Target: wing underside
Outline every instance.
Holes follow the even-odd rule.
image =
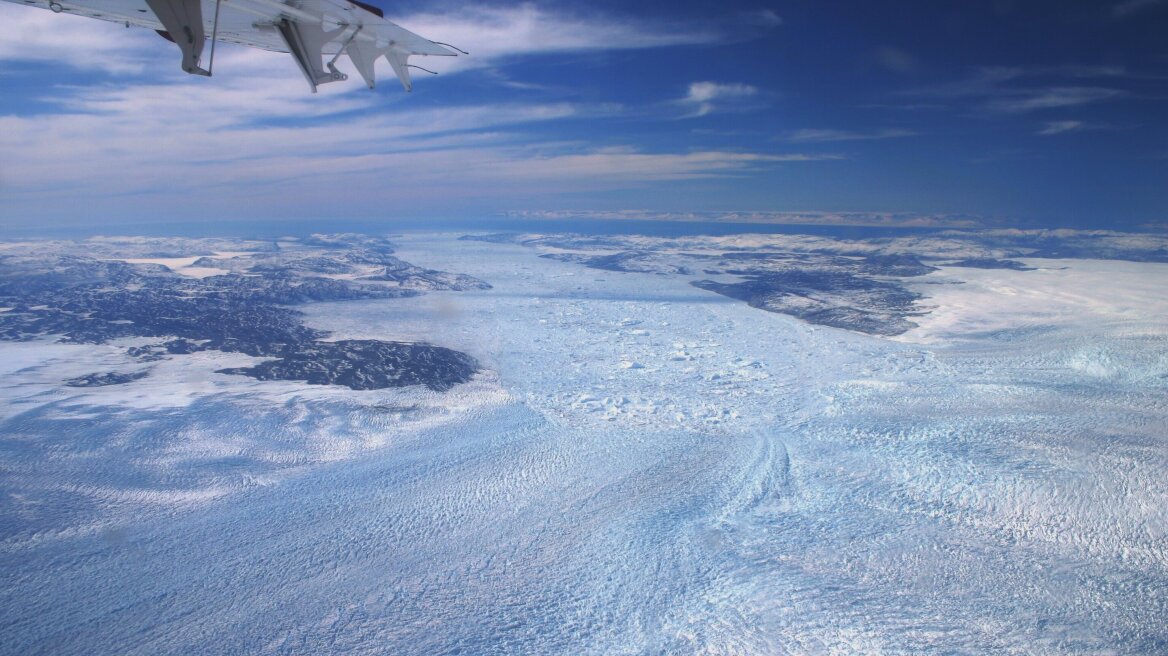
[[[315,93],[318,84],[347,79],[334,65],[341,54],[347,55],[370,89],[375,85],[375,60],[380,57],[386,58],[407,92],[412,88],[408,70],[410,56],[455,56],[456,52],[401,27],[375,14],[376,8],[343,0],[219,0],[218,7],[215,0],[19,0],[19,3],[112,22],[156,30],[178,45],[183,54],[182,69],[190,73],[210,75],[200,64],[207,39],[291,54]]]

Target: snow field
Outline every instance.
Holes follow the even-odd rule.
[[[1168,648],[1162,618],[1168,615],[1168,486],[1168,350],[1152,309],[1135,313],[1158,269],[1115,263],[1090,264],[1090,280],[1114,283],[1081,314],[1070,294],[1030,293],[1023,304],[1001,303],[995,289],[1022,289],[1031,272],[967,270],[969,285],[929,285],[936,321],[896,342],[808,325],[693,288],[684,277],[599,271],[536,257],[530,249],[420,234],[401,238],[399,256],[421,266],[475,275],[495,285],[491,290],[309,306],[307,324],[349,338],[422,340],[469,352],[487,368],[477,379],[444,395],[414,389],[365,393],[200,374],[212,364],[156,362],[157,374],[126,386],[63,391],[56,367],[22,360],[4,392],[4,451],[0,597],[5,653],[619,653],[806,654],[841,653],[1153,653]],[[1044,284],[1052,293],[1084,270],[1052,269]],[[70,346],[109,360],[115,352]],[[50,344],[43,358],[65,358]]]

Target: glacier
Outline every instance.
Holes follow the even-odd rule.
[[[0,653],[116,654],[198,653],[487,654],[1161,653],[1168,650],[1168,303],[1168,263],[1008,256],[1034,270],[945,266],[902,283],[921,296],[917,325],[892,339],[809,323],[695,287],[679,266],[636,272],[588,268],[570,258],[543,258],[566,246],[459,240],[453,233],[395,235],[394,250],[405,261],[486,281],[491,287],[308,304],[302,322],[333,340],[425,341],[470,354],[482,367],[472,380],[443,392],[419,386],[365,391],[215,373],[261,361],[246,354],[207,351],[150,362],[150,376],[116,385],[72,388],[65,382],[98,371],[136,371],[125,350],[147,340],[128,336],[106,344],[61,344],[49,339],[0,344]],[[667,261],[701,246],[646,239],[637,244]]]

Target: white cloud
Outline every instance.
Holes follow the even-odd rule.
[[[1009,113],[1020,113],[1048,109],[1070,107],[1112,99],[1123,94],[1120,90],[1101,87],[1052,87],[1043,89],[1021,91],[1002,98],[992,100],[986,103],[986,107],[994,111]]]
[[[911,130],[894,128],[890,128],[869,132],[861,132],[831,129],[805,129],[794,132],[788,139],[789,141],[806,143],[813,142],[826,142],[864,140],[878,140],[914,136],[918,133]]]
[[[156,35],[143,29],[127,29],[107,22],[66,14],[55,14],[40,8],[19,6],[5,2],[0,8],[0,25],[3,25],[4,35],[0,40],[0,61],[34,61],[61,64],[83,70],[100,70],[115,74],[141,74],[164,47],[175,48]],[[176,49],[174,69],[178,71],[178,58]]]
[[[713,149],[695,152],[644,152],[634,147],[597,148],[575,143],[536,141],[523,132],[529,125],[551,121],[604,118],[622,110],[617,106],[569,103],[418,106],[409,96],[372,94],[361,88],[322,87],[320,95],[307,94],[301,79],[261,74],[283,62],[280,57],[250,49],[223,50],[226,73],[215,82],[182,76],[170,84],[107,85],[61,89],[55,99],[63,113],[0,117],[0,152],[5,152],[0,199],[6,212],[68,213],[78,206],[94,212],[158,206],[190,218],[228,214],[328,212],[342,204],[347,212],[374,213],[390,199],[418,200],[415,206],[465,199],[631,188],[668,181],[754,174],[780,163],[831,159],[838,156],[736,152]],[[409,110],[383,107],[387,97]]]
[[[564,52],[640,49],[713,42],[724,38],[717,30],[705,31],[662,23],[648,23],[617,16],[590,15],[586,16],[555,12],[530,4],[505,7],[468,6],[446,13],[424,13],[388,18],[407,29],[429,38],[453,44],[470,52],[472,56],[415,58],[416,62],[443,73],[491,66],[509,57]],[[6,4],[0,7],[0,24],[5,25],[5,38],[0,41],[0,61],[24,60],[60,63],[79,69],[100,69],[114,74],[142,73],[148,65],[171,76],[179,76],[178,50],[150,31],[136,27],[128,29],[114,23],[64,14],[53,14],[43,9]],[[280,75],[301,80],[289,55],[278,55],[282,61]],[[216,63],[216,77],[227,70],[231,64],[222,60]],[[386,64],[378,79],[393,78]],[[226,47],[219,43],[216,58]]]
[[[745,102],[757,96],[760,91],[755,87],[750,85],[737,83],[719,83],[707,81],[690,83],[687,95],[677,102],[690,109],[689,117],[704,116],[719,111],[748,108],[754,105]]]
[[[748,174],[778,163],[835,159],[835,156],[813,156],[801,154],[767,154],[715,151],[647,153],[628,148],[610,148],[578,152],[558,152],[545,155],[524,150],[501,149],[493,151],[464,153],[478,183],[503,184],[508,188],[568,191],[589,191],[640,187],[650,183]]]
[[[4,3],[0,19],[11,18],[19,36],[0,41],[0,62],[42,60],[81,70],[96,70],[116,75],[38,91],[38,107],[50,107],[46,113],[0,116],[0,209],[6,217],[66,216],[79,212],[96,216],[143,215],[143,208],[158,208],[171,218],[328,214],[343,205],[346,215],[379,213],[415,199],[414,208],[465,199],[624,188],[704,177],[750,175],[781,163],[834,158],[830,155],[748,153],[713,149],[696,152],[643,152],[635,147],[601,148],[578,143],[535,139],[527,128],[541,122],[602,118],[625,111],[617,105],[573,103],[427,105],[422,84],[411,97],[399,91],[370,93],[359,82],[324,85],[313,95],[287,55],[219,43],[213,79],[188,76],[179,70],[177,49],[148,31]],[[722,38],[713,34],[600,16],[579,17],[530,6],[465,8],[448,14],[421,14],[394,19],[410,30],[472,50],[471,58],[429,58],[452,71],[490,65],[512,56],[656,47],[707,42]],[[753,86],[699,83],[691,91],[706,104],[754,96]],[[378,77],[393,79],[384,61]]]
[[[761,27],[770,28],[777,27],[783,23],[782,18],[774,11],[770,9],[763,9],[755,11],[743,13],[742,17],[746,23],[753,24]]]
[[[757,89],[753,86],[742,84],[722,84],[711,82],[695,82],[690,85],[688,94],[685,100],[689,102],[700,103],[711,102],[717,100],[751,97],[757,94]]]
[[[1047,123],[1037,134],[1047,136],[1083,130],[1087,127],[1082,121],[1074,120],[1065,120],[1061,121],[1052,121]]]
[[[642,49],[714,42],[724,38],[716,30],[705,31],[659,23],[649,24],[621,17],[592,14],[586,16],[552,12],[531,3],[510,7],[469,6],[447,13],[424,13],[391,18],[395,23],[435,40],[450,43],[471,53],[469,57],[447,58],[425,58],[425,64],[443,72],[488,66],[512,56],[589,51]]]
[[[907,91],[907,95],[945,99],[971,99],[984,111],[1001,114],[1016,114],[1071,107],[1117,99],[1129,95],[1124,90],[1108,86],[1078,84],[1081,79],[1115,80],[1134,78],[1123,68],[1100,66],[1024,67],[989,67],[979,69],[968,78],[951,83]],[[968,104],[963,102],[962,109]]]
[[[255,159],[180,165],[159,156],[152,166],[123,159],[111,165],[127,164],[122,170],[81,164],[69,167],[40,166],[35,188],[18,179],[9,185],[4,211],[16,225],[25,211],[32,221],[80,215],[98,217],[138,216],[155,207],[171,220],[232,216],[255,218],[313,218],[340,214],[345,217],[392,216],[420,208],[511,206],[516,198],[535,199],[571,193],[634,189],[665,182],[752,175],[780,163],[830,158],[801,155],[766,155],[718,151],[683,153],[647,153],[632,151],[541,152],[540,147],[523,147],[508,142],[508,135],[472,136],[422,143],[423,150],[392,150],[345,153],[324,152],[309,157],[300,152],[258,153]],[[186,153],[169,151],[172,158],[182,158]],[[93,156],[92,148],[79,153]]]

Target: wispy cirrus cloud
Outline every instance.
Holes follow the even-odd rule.
[[[1090,122],[1076,119],[1046,121],[1036,133],[1041,136],[1050,136],[1091,131],[1112,131],[1131,130],[1140,127],[1134,124],[1118,124],[1105,122],[1091,121]]]
[[[857,131],[833,129],[801,129],[790,134],[785,140],[798,143],[852,141],[865,140],[880,140],[915,136],[920,133],[912,130],[897,128],[889,128],[872,131]]]
[[[760,27],[769,28],[777,27],[783,23],[783,19],[774,11],[770,9],[762,9],[746,12],[740,15],[742,23],[755,25]]]
[[[1037,89],[1029,89],[1004,92],[1001,97],[985,101],[984,107],[992,111],[1008,113],[1022,113],[1040,110],[1072,107],[1109,100],[1124,95],[1122,90],[1104,87],[1073,86],[1075,87],[1052,87]]]
[[[493,66],[510,57],[557,53],[644,49],[718,42],[730,38],[726,29],[647,21],[596,13],[578,14],[527,4],[507,6],[470,5],[440,13],[421,13],[388,18],[406,28],[430,38],[453,44],[472,53],[471,57],[436,57],[426,59],[426,66],[445,73]],[[99,69],[118,74],[143,72],[148,64],[157,64],[165,51],[177,60],[177,50],[146,29],[126,29],[114,23],[6,4],[0,6],[0,20],[5,26],[6,38],[0,41],[0,61],[45,61],[67,65],[79,69]],[[292,77],[296,77],[295,68],[287,55],[282,56]]]
[[[316,96],[303,92],[302,80],[278,78],[274,81],[236,73],[204,87],[206,80],[182,78],[176,83],[64,88],[54,101],[60,111],[23,116],[0,116],[1,191],[7,212],[68,213],[131,206],[166,206],[191,218],[241,211],[295,215],[330,212],[329,207],[343,201],[347,213],[377,214],[387,198],[404,199],[418,206],[572,192],[636,188],[670,181],[756,175],[778,165],[836,159],[837,155],[738,151],[714,148],[692,151],[648,150],[632,145],[600,147],[584,141],[538,139],[531,128],[552,123],[593,122],[621,114],[619,105],[568,103],[500,103],[412,107],[407,111],[368,111],[380,98],[364,91],[324,91]],[[235,51],[239,66],[260,69],[277,64],[263,53]]]
[[[148,31],[0,2],[0,20],[11,17],[20,37],[0,42],[0,61],[9,66],[30,60],[55,65],[65,81],[37,88],[35,101],[0,119],[0,200],[5,215],[37,217],[80,214],[144,216],[159,208],[170,218],[229,216],[327,216],[342,204],[346,216],[379,215],[421,207],[471,206],[514,198],[638,188],[682,180],[750,177],[779,166],[836,159],[841,156],[709,146],[701,149],[645,147],[632,135],[596,143],[594,124],[638,111],[615,103],[569,101],[426,103],[422,93],[370,92],[359,84],[330,84],[311,95],[288,55],[220,44],[211,80],[180,73],[176,48]],[[470,58],[431,58],[424,63],[446,72],[495,72],[511,60],[545,54],[657,48],[733,40],[731,24],[766,30],[782,22],[773,12],[758,12],[698,27],[592,13],[584,15],[527,4],[504,7],[467,6],[446,12],[397,17],[395,22],[429,37],[450,42],[474,53]],[[749,85],[695,83],[686,95],[690,111],[720,111],[759,92]],[[392,79],[386,65],[378,77]]]
[[[718,29],[660,22],[649,22],[594,12],[585,15],[551,10],[532,4],[512,6],[466,6],[450,12],[404,15],[393,20],[404,27],[434,39],[450,43],[470,52],[470,57],[426,59],[438,70],[444,72],[494,65],[511,57],[542,54],[597,51],[646,49],[717,42],[729,37]]]
[[[1078,106],[1112,100],[1129,95],[1129,91],[1116,83],[1136,77],[1123,68],[1102,66],[1025,67],[984,67],[976,69],[972,75],[954,82],[909,90],[900,94],[918,98],[930,98],[936,101],[960,102],[964,108],[972,101],[973,106],[985,112],[1003,114],[1018,114]],[[1088,79],[1095,83],[1084,84]]]
[[[692,82],[688,87],[687,94],[676,102],[687,109],[687,117],[700,117],[721,111],[750,109],[756,106],[755,100],[760,94],[759,89],[752,85],[737,83],[720,83],[709,81]]]
[[[1049,136],[1080,131],[1086,129],[1086,124],[1078,120],[1066,120],[1062,121],[1054,121],[1048,122],[1036,133],[1043,136]]]

